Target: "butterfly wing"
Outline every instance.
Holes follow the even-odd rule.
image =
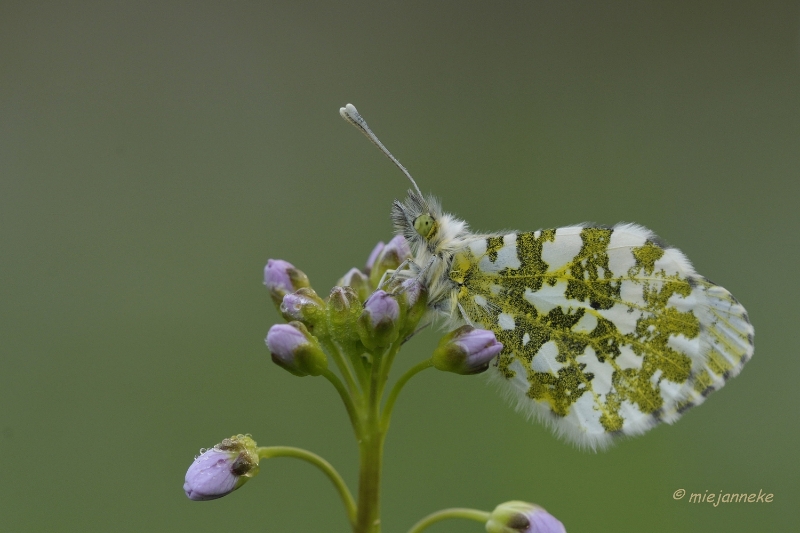
[[[580,226],[477,238],[455,255],[449,278],[459,284],[458,305],[468,321],[493,331],[504,346],[495,369],[497,379],[519,409],[550,424],[558,434],[581,446],[594,448],[608,445],[615,435],[639,435],[662,421],[672,423],[739,372],[753,352],[753,330],[745,310],[729,292],[697,274],[681,251],[664,245],[652,232],[638,225],[621,224],[611,228]]]

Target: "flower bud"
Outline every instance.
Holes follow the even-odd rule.
[[[521,501],[511,501],[499,505],[492,513],[486,524],[486,533],[566,533],[566,529],[561,522],[539,506]]]
[[[405,323],[403,328],[402,335],[405,336],[412,334],[420,320],[427,311],[427,299],[428,293],[425,286],[415,279],[409,279],[402,282],[399,288],[396,292],[398,298],[406,311]]]
[[[444,336],[440,341],[432,356],[433,366],[438,369],[464,375],[477,374],[487,370],[490,362],[503,349],[503,345],[496,340],[494,333],[487,330],[477,329],[471,326],[465,325]]]
[[[365,272],[369,275],[378,257],[386,245],[381,241],[375,246],[369,256],[365,266],[364,272]]]
[[[336,337],[339,342],[355,342],[359,339],[356,330],[356,326],[358,319],[361,314],[363,307],[354,289],[348,286],[341,287],[337,286],[332,289],[328,301],[327,307],[331,334]]]
[[[316,338],[309,333],[305,325],[300,322],[294,321],[287,324],[279,324],[271,327],[266,338],[266,343],[271,353],[273,362],[295,375],[300,376],[310,375],[315,376],[320,375],[327,367],[327,357],[320,347]]]
[[[188,498],[196,501],[213,500],[224,496],[239,488],[248,480],[257,474],[259,461],[256,449],[256,442],[248,435],[237,435],[223,440],[212,448],[201,452],[187,471],[183,488]]]
[[[358,321],[358,331],[362,342],[367,348],[372,350],[388,346],[398,338],[401,309],[396,297],[381,290],[376,290],[367,300],[364,305],[364,309]]]
[[[346,273],[344,277],[339,280],[337,284],[339,286],[348,286],[354,289],[360,301],[364,302],[372,291],[372,288],[368,276],[357,268],[353,268]]]
[[[393,238],[379,253],[370,272],[370,283],[377,288],[386,270],[396,270],[403,262],[412,257],[410,249],[406,240],[403,236],[399,235]]]
[[[283,317],[288,321],[298,321],[302,322],[309,327],[313,327],[319,323],[324,319],[324,301],[318,296],[314,290],[309,287],[299,289],[293,293],[285,295],[280,306],[280,311]]]
[[[301,288],[310,286],[309,280],[305,274],[290,263],[282,260],[269,259],[264,270],[264,283],[268,290],[276,306],[279,308],[284,296],[294,292]]]

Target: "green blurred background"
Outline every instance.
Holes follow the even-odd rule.
[[[327,480],[307,464],[281,458],[263,464],[260,476],[229,498],[207,503],[189,502],[182,492],[183,475],[197,452],[236,432],[250,432],[261,445],[298,445],[324,455],[355,485],[357,456],[344,411],[327,381],[293,377],[271,363],[262,339],[278,317],[261,283],[267,258],[285,258],[305,271],[322,294],[351,266],[361,266],[376,241],[390,239],[389,206],[408,186],[401,174],[337,113],[351,101],[422,186],[478,230],[533,229],[583,222],[637,221],[683,249],[703,274],[730,289],[748,308],[756,330],[756,355],[740,376],[679,422],[597,454],[580,452],[513,412],[484,380],[428,371],[412,381],[399,401],[386,448],[383,531],[401,533],[424,514],[449,505],[489,509],[510,498],[538,502],[562,520],[571,533],[586,531],[792,531],[799,521],[798,311],[800,123],[800,6],[795,1],[619,3],[572,2],[182,3],[152,2],[0,3],[0,531],[346,531],[345,516]],[[771,492],[771,504],[691,504],[671,497],[679,487],[691,492]],[[438,335],[427,331],[404,349],[397,371],[427,356]],[[483,531],[478,523],[456,521],[432,527],[438,533]]]

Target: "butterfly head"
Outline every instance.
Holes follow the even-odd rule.
[[[414,249],[418,248],[436,240],[439,229],[438,217],[442,214],[438,204],[434,198],[426,199],[415,191],[410,190],[405,201],[394,200],[392,211],[392,219],[396,234],[404,236]]]
[[[396,233],[405,237],[415,252],[421,249],[426,249],[431,254],[437,254],[449,248],[468,231],[466,223],[442,211],[439,200],[432,196],[425,198],[416,191],[410,190],[405,201],[394,200],[392,211],[392,220]]]
[[[436,233],[436,225],[435,220],[432,215],[426,213],[416,217],[413,223],[414,230],[422,237],[427,240]]]

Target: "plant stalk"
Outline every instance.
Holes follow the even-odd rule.
[[[368,429],[359,446],[360,450],[360,470],[356,522],[354,528],[354,533],[380,533],[381,529],[380,516],[380,489],[384,436],[376,422],[367,425]]]

